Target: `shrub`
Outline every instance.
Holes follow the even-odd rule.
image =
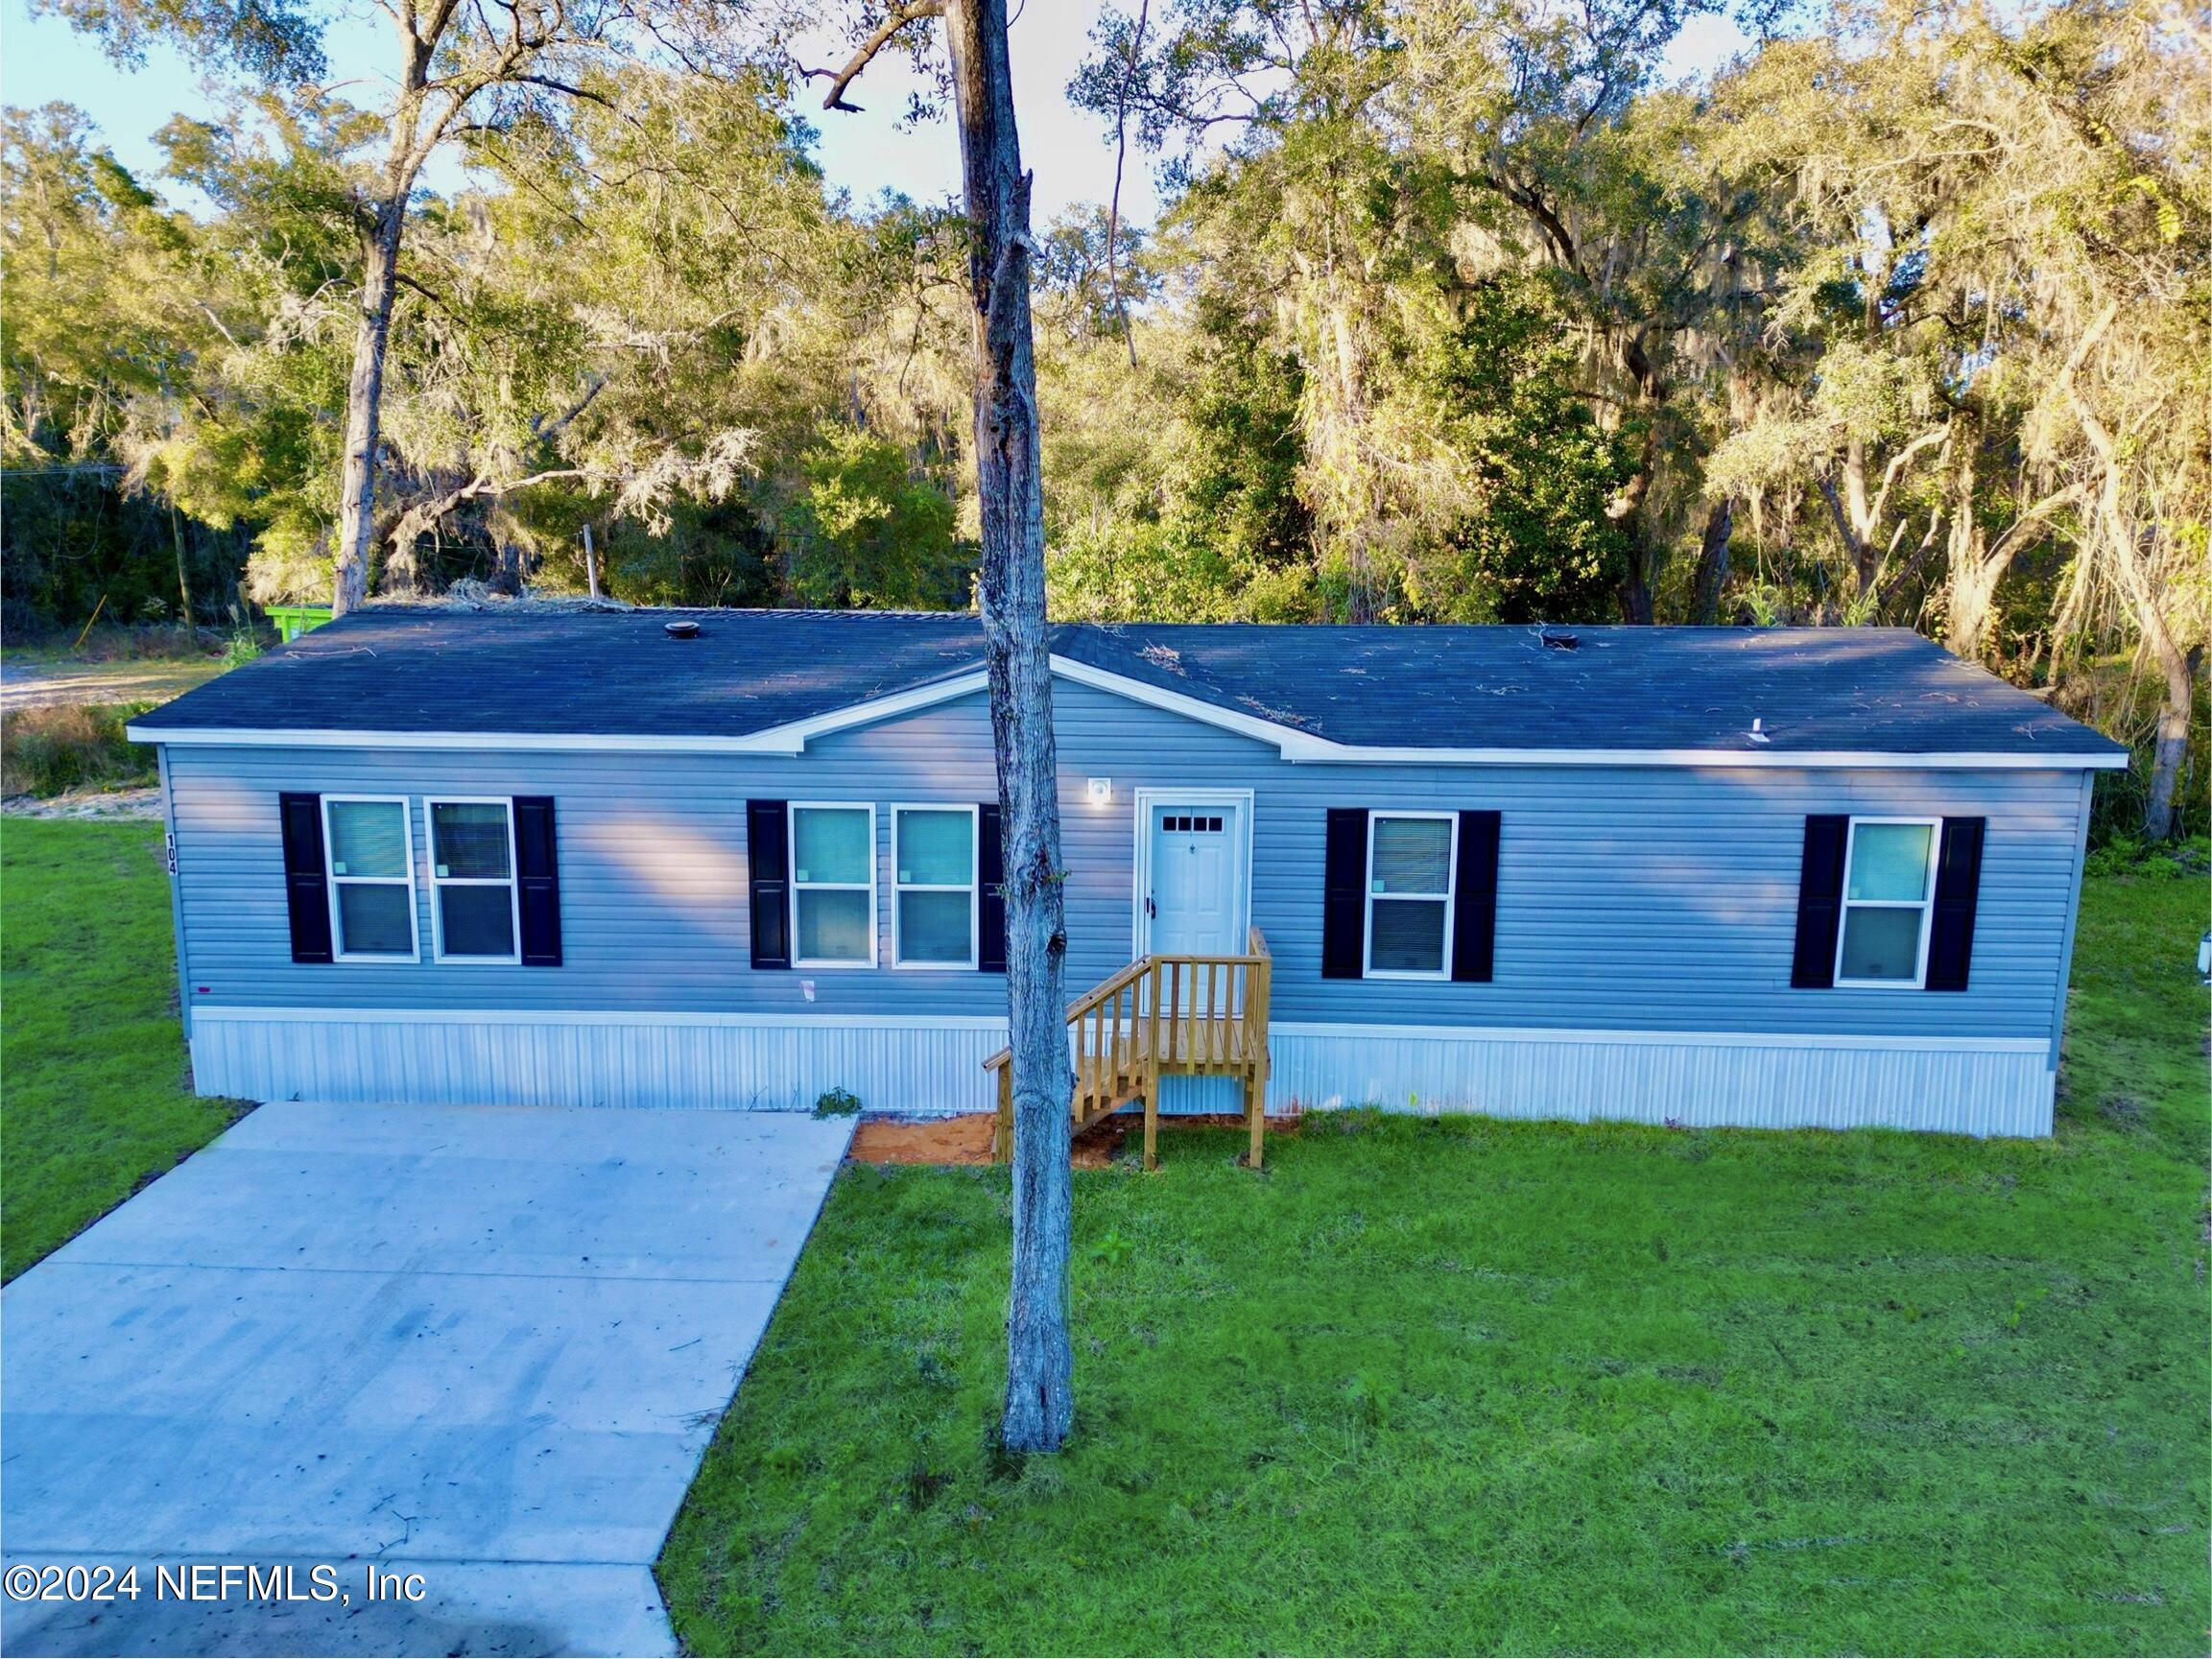
[[[2088,852],[2084,861],[2084,873],[2090,877],[2123,877],[2145,876],[2167,877],[2200,876],[2212,867],[2212,841],[2202,835],[2169,843],[2145,843],[2125,836],[2117,836]]]
[[[155,783],[158,773],[153,747],[131,743],[124,733],[125,723],[153,705],[136,703],[123,706],[72,705],[33,708],[0,718],[0,794],[54,796],[78,788],[122,788]]]
[[[858,1097],[842,1086],[837,1086],[820,1095],[814,1107],[814,1116],[821,1118],[854,1115],[862,1110],[862,1102]]]
[[[2132,873],[2144,858],[2145,850],[2141,842],[2125,835],[2116,835],[2101,846],[2095,847],[2087,853],[2084,863],[2084,873],[2091,877],[2105,877]]]

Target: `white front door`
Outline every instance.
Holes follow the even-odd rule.
[[[1144,951],[1154,955],[1218,956],[1244,953],[1244,913],[1247,901],[1244,806],[1233,802],[1181,802],[1160,796],[1147,802],[1149,851],[1143,924]]]

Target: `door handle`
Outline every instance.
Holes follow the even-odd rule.
[[[1152,896],[1148,895],[1145,902],[1147,919],[1156,917],[1156,907]]]

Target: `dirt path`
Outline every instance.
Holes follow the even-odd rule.
[[[223,662],[213,658],[149,658],[88,663],[10,657],[0,671],[0,711],[14,712],[47,706],[166,701],[223,672]]]

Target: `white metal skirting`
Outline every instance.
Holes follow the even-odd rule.
[[[1987,1136],[2042,1136],[2051,1133],[2055,1091],[2046,1044],[1881,1047],[1860,1040],[1700,1035],[1677,1041],[1642,1033],[1547,1040],[1534,1034],[1391,1034],[1277,1029],[1271,1034],[1271,1109],[1324,1109],[1361,1104],[1417,1113],[1469,1112],[1504,1118],[1634,1122],[1706,1126],[1851,1128],[1880,1126]]]
[[[609,1019],[600,1016],[493,1020],[297,1018],[265,1010],[242,1019],[232,1010],[197,1010],[190,1048],[200,1093],[268,1100],[813,1110],[821,1095],[838,1088],[857,1096],[866,1109],[935,1114],[987,1109],[990,1099],[982,1061],[1006,1043],[1004,1023],[881,1025]]]
[[[1003,1021],[370,1010],[197,1008],[191,1045],[199,1092],[249,1099],[809,1110],[830,1089],[848,1090],[866,1108],[926,1116],[989,1109],[994,1102],[982,1061],[1007,1041]],[[1981,1135],[2041,1136],[2051,1132],[2054,1093],[2045,1042],[2030,1039],[1891,1039],[1728,1033],[1581,1032],[1277,1025],[1271,1033],[1271,1111],[1368,1105],[1425,1114],[1463,1111],[1507,1118],[1774,1127],[1891,1127]],[[1233,1080],[1181,1078],[1163,1089],[1163,1111],[1234,1111],[1239,1104]]]

